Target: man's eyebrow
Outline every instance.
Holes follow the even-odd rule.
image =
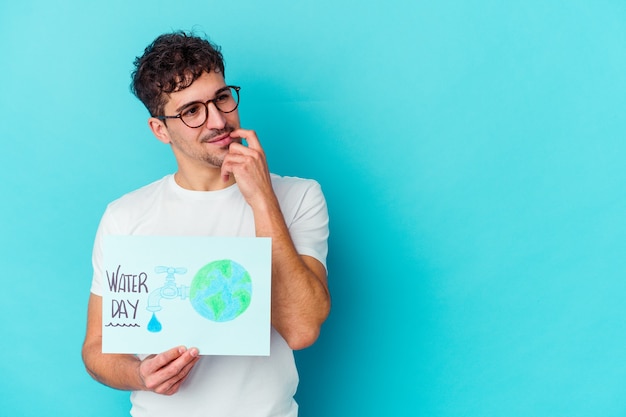
[[[199,103],[206,103],[204,102],[199,100],[195,100],[184,104],[180,106],[176,109],[174,110],[177,114],[179,113],[184,109],[191,105]],[[215,91],[214,98],[220,93],[230,88],[228,87],[230,86],[225,86]]]

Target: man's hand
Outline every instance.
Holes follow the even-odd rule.
[[[184,347],[177,347],[156,355],[152,355],[145,358],[139,365],[139,375],[146,389],[159,394],[168,395],[175,394],[192,369],[199,359],[198,350],[194,348],[188,349]]]
[[[249,147],[237,142],[232,143],[229,148],[229,152],[224,159],[221,170],[222,177],[226,179],[233,175],[243,196],[249,204],[253,207],[260,202],[275,198],[271,182],[269,171],[266,160],[266,156],[255,132],[251,130],[237,129],[231,133],[231,137],[236,138],[244,138],[247,142]]]

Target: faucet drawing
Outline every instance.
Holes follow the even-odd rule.
[[[154,313],[161,310],[163,308],[160,304],[161,299],[165,299],[170,300],[178,297],[182,300],[185,300],[189,295],[189,291],[190,287],[183,285],[177,285],[175,281],[175,274],[185,274],[188,268],[178,267],[157,266],[154,271],[157,273],[166,273],[165,283],[163,286],[152,291],[148,297],[148,303],[147,310]]]

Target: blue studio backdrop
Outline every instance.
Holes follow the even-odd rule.
[[[3,179],[0,183],[0,267],[4,291],[0,304],[0,414],[10,416],[114,416],[128,413],[128,395],[93,382],[84,370],[80,355],[91,276],[91,248],[98,221],[108,201],[176,170],[170,149],[156,141],[148,130],[146,109],[128,92],[132,62],[157,35],[177,29],[196,29],[224,48],[227,81],[242,86],[241,125],[257,131],[274,173],[316,178],[325,190],[331,217],[329,279],[334,307],[315,346],[296,353],[302,381],[297,395],[301,417],[378,416],[481,417],[623,416],[626,412],[626,142],[626,3],[622,0],[329,1],[133,1],[83,2],[76,0],[3,2],[0,6],[0,108]]]

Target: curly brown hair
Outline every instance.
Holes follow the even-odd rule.
[[[167,94],[182,90],[188,87],[205,72],[220,72],[223,76],[225,72],[223,57],[218,46],[203,38],[183,31],[178,31],[173,33],[160,35],[145,49],[143,55],[136,58],[134,62],[135,69],[132,74],[131,90],[144,104],[152,116],[162,115],[163,109],[167,101]]]

